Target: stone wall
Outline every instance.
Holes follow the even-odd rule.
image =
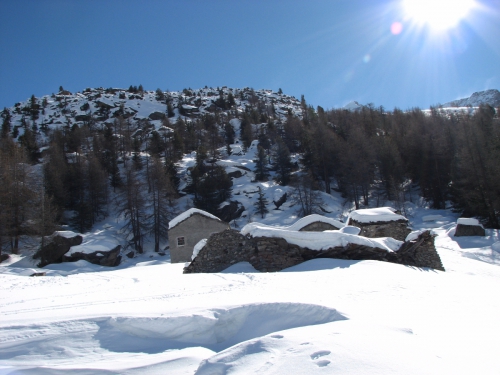
[[[362,223],[353,220],[351,218],[347,224],[361,228],[360,236],[371,238],[390,237],[402,241],[406,240],[407,235],[412,231],[408,227],[408,222],[405,220],[392,221],[388,222]]]
[[[484,236],[486,235],[485,230],[482,226],[476,225],[470,225],[458,224],[455,231],[455,237],[466,236]]]
[[[341,228],[338,228],[328,223],[317,221],[319,222],[314,222],[303,227],[300,231],[314,231],[321,232],[327,230],[338,230]]]
[[[335,247],[321,251],[316,251],[290,244],[286,240],[279,238],[255,237],[243,236],[240,232],[233,230],[226,230],[210,236],[205,246],[191,263],[184,269],[184,273],[219,272],[238,262],[248,262],[256,269],[263,272],[269,272],[278,271],[301,263],[314,258],[330,258],[360,260],[375,260],[384,261],[418,267],[427,267],[445,271],[434,245],[434,237],[427,231],[420,235],[416,241],[404,243],[399,252],[391,252],[381,249],[353,244],[343,247]]]

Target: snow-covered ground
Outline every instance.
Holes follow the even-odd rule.
[[[239,263],[218,274],[182,274],[183,264],[170,264],[168,257],[146,254],[134,259],[126,259],[118,268],[112,269],[88,264],[84,261],[54,265],[38,269],[17,256],[0,266],[0,374],[266,374],[499,374],[498,339],[500,335],[500,245],[498,231],[487,230],[487,237],[453,237],[457,215],[445,210],[435,211],[413,207],[410,220],[414,229],[432,228],[437,235],[436,245],[447,272],[415,268],[375,261],[356,261],[318,259],[275,273],[258,273],[249,264]],[[48,272],[45,277],[29,277],[33,272]]]

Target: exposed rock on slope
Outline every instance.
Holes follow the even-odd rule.
[[[495,108],[500,106],[500,91],[495,89],[492,89],[473,93],[469,98],[464,98],[448,102],[442,105],[442,107],[465,107],[469,106],[474,107],[478,107],[483,104],[487,104]]]
[[[38,266],[43,267],[49,264],[57,263],[61,263],[63,260],[63,256],[69,251],[72,246],[76,246],[81,244],[83,239],[82,236],[71,232],[55,232],[52,236],[48,237],[48,243],[33,256],[34,259],[41,259],[41,260]]]

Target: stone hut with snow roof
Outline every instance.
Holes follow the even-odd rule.
[[[201,240],[205,238],[209,238],[211,234],[220,232],[229,228],[229,225],[210,213],[195,208],[191,208],[173,219],[169,222],[169,228],[168,233],[171,259],[171,263],[190,262],[193,252],[194,246]]]
[[[293,224],[289,228],[289,230],[304,231],[308,231],[321,232],[327,230],[338,230],[345,226],[345,224],[337,220],[320,215],[316,214],[312,214],[304,217]]]
[[[387,237],[391,237],[398,240],[403,241],[411,231],[408,227],[408,219],[401,215],[397,214],[393,208],[389,207],[380,207],[376,208],[355,210],[350,213],[347,221],[347,225],[354,226],[361,228],[360,235],[366,237],[372,238]]]

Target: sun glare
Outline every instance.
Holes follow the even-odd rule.
[[[417,24],[423,26],[425,25],[436,31],[443,31],[454,27],[462,20],[466,17],[474,5],[474,0],[403,0],[403,6],[406,17]]]

